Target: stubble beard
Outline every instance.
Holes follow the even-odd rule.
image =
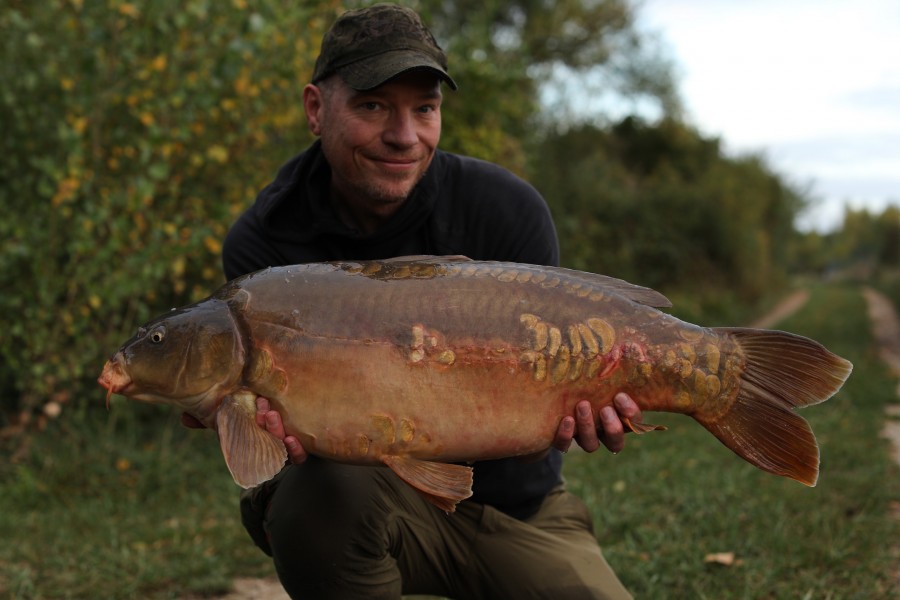
[[[393,178],[387,177],[380,181],[371,179],[365,179],[358,182],[355,186],[363,198],[367,198],[376,206],[385,206],[403,203],[408,199],[424,174],[424,171],[413,179],[404,177]]]

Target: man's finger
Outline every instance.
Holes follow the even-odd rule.
[[[306,461],[308,455],[296,437],[292,436],[284,437],[284,441],[290,461],[294,464],[300,464]]]
[[[270,410],[264,414],[265,423],[265,427],[267,431],[279,439],[284,440],[286,436],[282,420],[279,413],[273,410]]]
[[[581,401],[576,406],[576,423],[578,444],[587,452],[593,452],[599,448],[600,442],[597,431],[597,427],[590,402],[586,401]]]
[[[600,411],[600,419],[603,432],[602,441],[609,451],[616,453],[620,452],[624,447],[624,429],[620,418],[615,409],[611,406],[604,406]]]
[[[556,449],[562,452],[567,452],[570,446],[575,433],[575,419],[570,416],[565,416],[560,422],[553,444]]]

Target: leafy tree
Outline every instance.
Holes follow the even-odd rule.
[[[866,209],[856,210],[846,207],[842,225],[839,230],[827,236],[827,252],[830,259],[832,270],[859,277],[869,277],[874,269],[891,271],[900,266],[900,208],[892,205],[887,207],[879,214],[874,214]]]
[[[135,324],[166,308],[197,298],[222,282],[219,265],[220,242],[231,222],[291,150],[308,142],[297,83],[310,74],[319,39],[337,9],[336,2],[320,2],[316,8],[293,2],[147,2],[80,0],[49,0],[43,3],[13,2],[0,13],[1,62],[0,136],[0,205],[10,217],[0,222],[0,285],[12,292],[0,296],[4,335],[0,339],[0,364],[3,406],[28,409],[54,397],[64,401],[76,380],[96,377],[105,356]]]
[[[653,125],[629,117],[609,129],[585,124],[562,133],[548,132],[540,158],[532,164],[533,177],[553,208],[560,232],[564,260],[578,268],[604,272],[662,289],[731,289],[746,301],[753,301],[785,275],[785,262],[793,230],[793,218],[804,202],[802,195],[769,169],[760,157],[729,158],[722,153],[718,140],[704,138],[687,125],[669,118]]]
[[[648,98],[671,111],[678,111],[678,103],[669,63],[657,54],[649,39],[636,32],[634,6],[626,0],[456,0],[423,0],[413,5],[419,8],[451,58],[451,71],[461,86],[461,93],[446,95],[444,148],[495,160],[521,173],[539,123],[559,123],[571,117],[572,106],[555,105],[545,112],[541,101],[548,90],[588,81],[590,75],[601,82],[604,90],[617,97]],[[596,89],[582,89],[579,94],[588,95],[598,93]]]
[[[0,283],[8,292],[0,296],[0,408],[24,414],[53,400],[60,403],[76,393],[88,401],[99,400],[93,381],[106,357],[135,325],[166,309],[201,298],[222,282],[219,253],[226,229],[288,157],[309,143],[300,92],[310,75],[323,33],[345,6],[338,0],[221,0],[149,1],[109,0],[9,0],[0,13],[1,60],[0,137],[0,204],[9,216],[0,223]],[[409,3],[422,12],[451,56],[451,70],[462,86],[462,94],[446,94],[444,147],[494,160],[524,174],[538,129],[541,85],[558,69],[606,70],[624,93],[667,95],[670,80],[650,73],[661,64],[637,55],[642,39],[634,32],[632,6],[625,0],[422,1]],[[615,177],[633,177],[624,167]]]

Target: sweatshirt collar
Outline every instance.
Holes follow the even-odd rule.
[[[281,170],[273,183],[261,192],[258,203],[259,215],[268,233],[276,237],[297,242],[307,243],[322,235],[335,236],[375,243],[403,234],[425,221],[431,214],[436,200],[439,165],[442,151],[438,151],[423,178],[395,214],[376,231],[370,234],[361,233],[341,221],[331,201],[330,192],[331,169],[322,152],[320,141],[316,140],[307,150],[289,161]]]

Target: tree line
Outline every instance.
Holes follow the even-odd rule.
[[[138,324],[167,309],[201,299],[223,282],[219,255],[226,230],[286,159],[310,143],[300,100],[325,30],[342,10],[366,3],[331,0],[130,1],[126,0],[11,0],[0,14],[0,77],[5,82],[0,94],[0,204],[8,217],[0,221],[0,325],[0,407],[6,420],[75,400],[99,404],[100,393],[92,384],[105,358]],[[772,170],[761,156],[730,157],[680,117],[678,94],[667,58],[636,27],[632,0],[456,0],[423,0],[405,3],[419,10],[450,56],[451,72],[462,89],[445,95],[443,148],[498,162],[530,180],[548,200],[559,230],[564,264],[703,299],[752,302],[784,282],[794,266],[819,270],[825,245],[797,235],[792,223],[808,198]],[[565,106],[542,103],[542,94],[562,73],[570,81],[602,81],[603,91],[627,102],[653,104],[660,118],[579,115],[577,97]],[[872,242],[864,233],[849,244]]]

